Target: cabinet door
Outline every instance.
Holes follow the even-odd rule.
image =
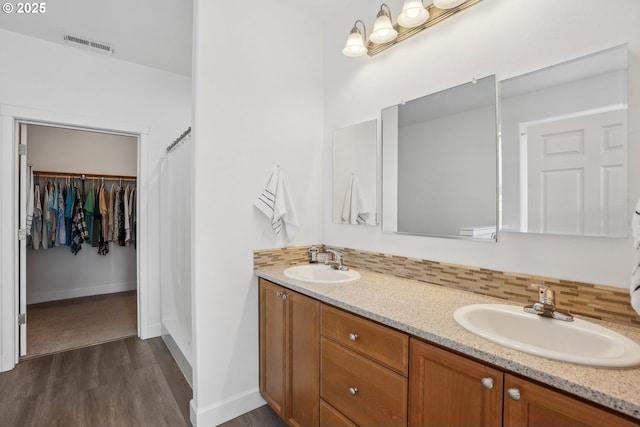
[[[502,407],[503,373],[496,369],[425,343],[412,338],[410,342],[409,409],[409,426],[423,427],[434,426],[440,427],[461,426],[502,426]]]
[[[286,355],[285,342],[286,312],[285,301],[282,297],[284,289],[260,278],[259,285],[259,315],[260,389],[262,396],[269,405],[281,418],[285,420],[286,376]]]
[[[558,427],[582,427],[613,426],[617,427],[638,426],[640,423],[632,421],[580,400],[509,374],[505,374],[504,421],[504,427],[520,427],[535,426]]]
[[[318,301],[291,291],[285,290],[287,305],[287,335],[288,364],[287,368],[288,376],[287,382],[288,386],[286,412],[288,425],[293,426],[315,427],[319,425],[319,397],[320,319],[320,305]]]

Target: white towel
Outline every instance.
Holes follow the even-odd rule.
[[[358,180],[355,174],[351,174],[348,183],[345,194],[342,213],[342,222],[350,224],[365,224],[370,216],[370,211],[367,203],[365,199]]]
[[[298,222],[296,213],[289,195],[284,177],[279,167],[276,167],[271,176],[265,188],[254,205],[271,220],[273,230],[276,236],[282,238],[293,239],[298,229]]]
[[[630,288],[631,304],[635,311],[640,314],[640,201],[637,202],[633,215],[632,226],[635,252],[634,261],[634,265]]]

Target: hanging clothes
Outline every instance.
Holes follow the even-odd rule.
[[[130,202],[130,196],[131,190],[128,184],[124,192],[124,234],[125,234],[124,238],[125,244],[129,244],[131,237],[131,229],[129,204]]]
[[[115,186],[113,183],[110,190],[110,195],[109,218],[109,227],[108,240],[117,242],[115,219],[116,194]]]
[[[66,231],[66,235],[65,244],[70,247],[72,236],[72,223],[73,213],[75,201],[75,193],[76,187],[71,186],[70,182],[67,182],[65,200],[65,211]]]
[[[59,246],[66,245],[66,230],[65,207],[64,192],[61,187],[56,193],[58,202],[57,217],[57,227],[55,241],[55,246]]]
[[[48,185],[45,185],[43,195],[43,205],[42,203],[43,213],[42,212],[43,220],[41,241],[41,246],[44,250],[48,249],[49,245],[49,240],[51,224],[50,214],[50,210],[48,208],[49,190]]]
[[[109,228],[108,227],[109,215],[108,217],[109,209],[109,201],[110,197],[108,192],[103,185],[100,189],[99,196],[99,207],[102,225],[102,229],[99,237],[98,248],[98,254],[103,255],[107,255],[109,251],[107,236]]]
[[[58,191],[56,183],[51,183],[51,188],[49,191],[49,196],[48,205],[50,213],[50,221],[51,225],[50,230],[47,230],[51,233],[48,237],[48,247],[51,248],[55,246],[57,226],[58,195]]]
[[[41,199],[40,188],[39,184],[36,184],[34,190],[34,205],[32,227],[32,248],[35,250],[39,250],[40,248],[42,237],[42,208]]]
[[[117,187],[116,192],[115,223],[117,224],[117,228],[116,232],[118,245],[125,246],[125,232],[124,209],[124,192],[122,187]]]
[[[71,251],[75,256],[81,249],[82,243],[89,239],[89,235],[86,224],[83,205],[82,202],[79,189],[76,187],[73,210],[72,225],[72,234]]]
[[[100,212],[100,197],[99,197],[101,186],[99,185],[96,189],[95,197],[94,201],[93,224],[93,232],[91,236],[91,247],[99,247],[100,236],[102,235],[102,216]]]
[[[92,181],[92,185],[87,194],[86,199],[84,205],[86,225],[89,236],[93,236],[94,207],[95,209],[94,194],[94,184]]]

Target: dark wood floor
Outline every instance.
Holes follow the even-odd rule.
[[[9,427],[48,426],[72,427],[77,426],[105,427],[148,426],[163,426],[174,427],[189,426],[189,402],[192,396],[192,391],[160,337],[142,341],[135,337],[89,347],[21,361],[14,370],[0,374],[0,425]]]
[[[242,415],[225,423],[220,425],[219,427],[287,427],[286,423],[280,419],[272,409],[266,405]]]

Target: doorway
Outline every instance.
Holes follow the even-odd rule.
[[[136,214],[137,137],[108,132],[31,123],[19,123],[20,142],[27,153],[20,158],[20,222],[27,224],[20,244],[20,313],[26,313],[26,326],[21,326],[20,343],[20,357],[33,357],[106,342],[137,334],[137,297]]]

